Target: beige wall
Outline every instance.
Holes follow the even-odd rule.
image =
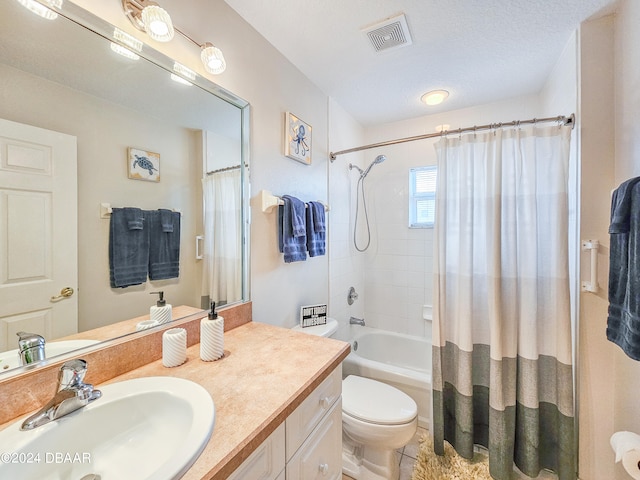
[[[581,229],[580,234],[582,239],[597,239],[602,243],[598,256],[600,291],[596,294],[584,292],[580,296],[579,384],[579,415],[580,443],[579,466],[580,478],[584,480],[595,480],[614,477],[613,455],[608,442],[613,430],[615,388],[614,367],[615,346],[606,340],[605,333],[607,313],[608,231],[610,192],[613,187],[614,129],[614,114],[613,95],[607,95],[613,85],[613,17],[609,16],[598,20],[583,23],[580,30],[580,93],[581,183]],[[584,252],[581,257],[582,278],[589,278],[589,256]]]

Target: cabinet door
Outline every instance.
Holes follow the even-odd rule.
[[[285,455],[284,446],[285,438],[285,428],[283,423],[228,477],[228,480],[278,480],[284,479]]]
[[[286,480],[341,480],[342,476],[342,418],[341,399],[339,398],[335,403],[330,411],[303,444],[293,457],[287,464],[286,471]]]
[[[287,461],[291,458],[316,426],[330,409],[341,395],[342,381],[342,373],[340,365],[290,414],[286,421],[286,455]]]

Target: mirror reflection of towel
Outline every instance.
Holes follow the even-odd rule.
[[[122,288],[146,282],[149,262],[149,231],[145,223],[143,211],[138,208],[113,208],[110,220],[109,243],[110,284],[112,288]]]
[[[177,278],[179,274],[180,234],[181,213],[163,209],[144,212],[149,228],[149,276],[150,280],[157,280],[173,278]]]

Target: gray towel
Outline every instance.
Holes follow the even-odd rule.
[[[180,225],[181,217],[179,212],[174,212],[170,210],[160,209],[161,210],[145,211],[150,236],[149,253],[149,276],[150,280],[159,280],[173,278],[177,278],[179,274],[180,238]]]
[[[143,213],[140,208],[113,208],[110,220],[109,245],[110,284],[112,288],[122,288],[146,282],[149,262],[149,232],[145,225]]]
[[[306,208],[307,248],[310,257],[320,256],[326,253],[325,213],[324,205],[321,202],[308,202],[308,208]]]
[[[307,257],[306,252],[305,204],[295,197],[286,195],[282,197],[285,204],[278,207],[278,239],[280,252],[284,253],[284,259],[285,263],[289,263],[297,261],[305,261]]]
[[[614,193],[612,199],[610,232],[609,304],[606,334],[608,339],[618,345],[629,357],[640,361],[640,176],[622,183]]]

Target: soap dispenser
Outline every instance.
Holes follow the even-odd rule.
[[[215,302],[212,302],[210,311],[207,318],[201,318],[200,347],[200,356],[203,361],[212,361],[220,359],[224,356],[224,319],[215,312]]]
[[[163,291],[156,292],[152,292],[149,294],[158,294],[159,298],[155,306],[150,306],[150,320],[158,323],[156,324],[162,324],[170,322],[172,319],[172,306],[165,301]]]

